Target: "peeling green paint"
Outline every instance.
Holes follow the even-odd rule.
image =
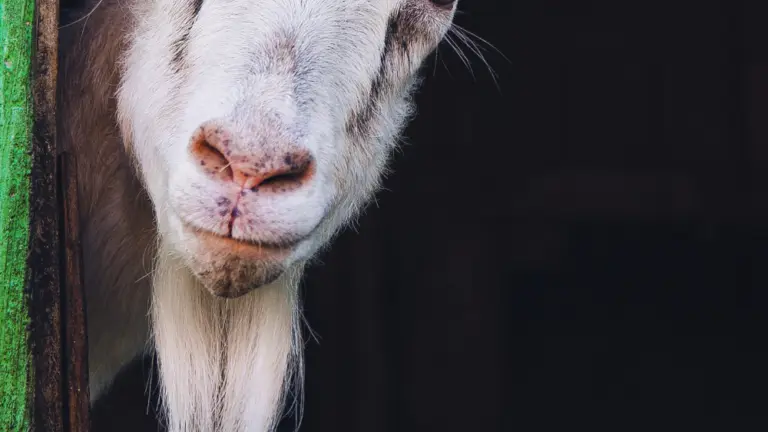
[[[29,299],[26,290],[29,241],[30,179],[31,161],[32,101],[30,73],[32,56],[34,0],[0,0],[0,431],[28,431],[31,425],[33,380],[32,360],[29,339]]]

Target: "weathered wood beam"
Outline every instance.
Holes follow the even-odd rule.
[[[59,183],[58,179],[56,133],[56,98],[58,38],[58,0],[36,0],[30,79],[33,99],[33,124],[31,149],[32,161],[30,199],[30,251],[28,260],[29,278],[28,283],[31,294],[32,340],[35,371],[34,418],[34,431],[65,431],[65,400],[63,391],[64,377],[62,304]]]
[[[62,188],[63,229],[62,234],[64,246],[63,281],[64,299],[63,304],[65,329],[64,329],[66,369],[65,389],[67,400],[67,424],[69,432],[87,432],[90,428],[90,397],[88,383],[87,343],[85,305],[82,274],[82,264],[77,193],[77,180],[74,155],[67,152],[60,155],[60,176]]]

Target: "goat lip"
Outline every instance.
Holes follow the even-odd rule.
[[[258,250],[266,254],[271,254],[289,251],[293,249],[300,243],[302,239],[298,239],[293,241],[280,243],[268,242],[259,242],[235,238],[195,227],[187,224],[184,229],[193,234],[205,243],[213,243],[232,248],[235,250],[244,248],[247,249]]]

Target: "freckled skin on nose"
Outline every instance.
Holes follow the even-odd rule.
[[[193,135],[190,142],[190,152],[193,158],[198,159],[202,172],[222,182],[236,183],[240,188],[266,192],[286,193],[304,186],[311,178],[315,171],[314,160],[309,151],[291,143],[284,144],[268,143],[279,147],[276,151],[274,147],[265,148],[247,141],[248,137],[240,137],[222,125],[220,121],[211,121],[200,126]],[[232,145],[235,141],[239,145]],[[239,149],[249,149],[244,151]]]

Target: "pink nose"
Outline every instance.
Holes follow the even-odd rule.
[[[314,160],[308,151],[292,144],[266,148],[253,148],[242,142],[238,142],[235,134],[221,123],[216,121],[211,121],[205,123],[196,130],[190,142],[190,152],[202,170],[212,176],[222,181],[234,183],[245,189],[260,189],[268,187],[272,190],[280,192],[296,189],[308,181],[314,171]]]

